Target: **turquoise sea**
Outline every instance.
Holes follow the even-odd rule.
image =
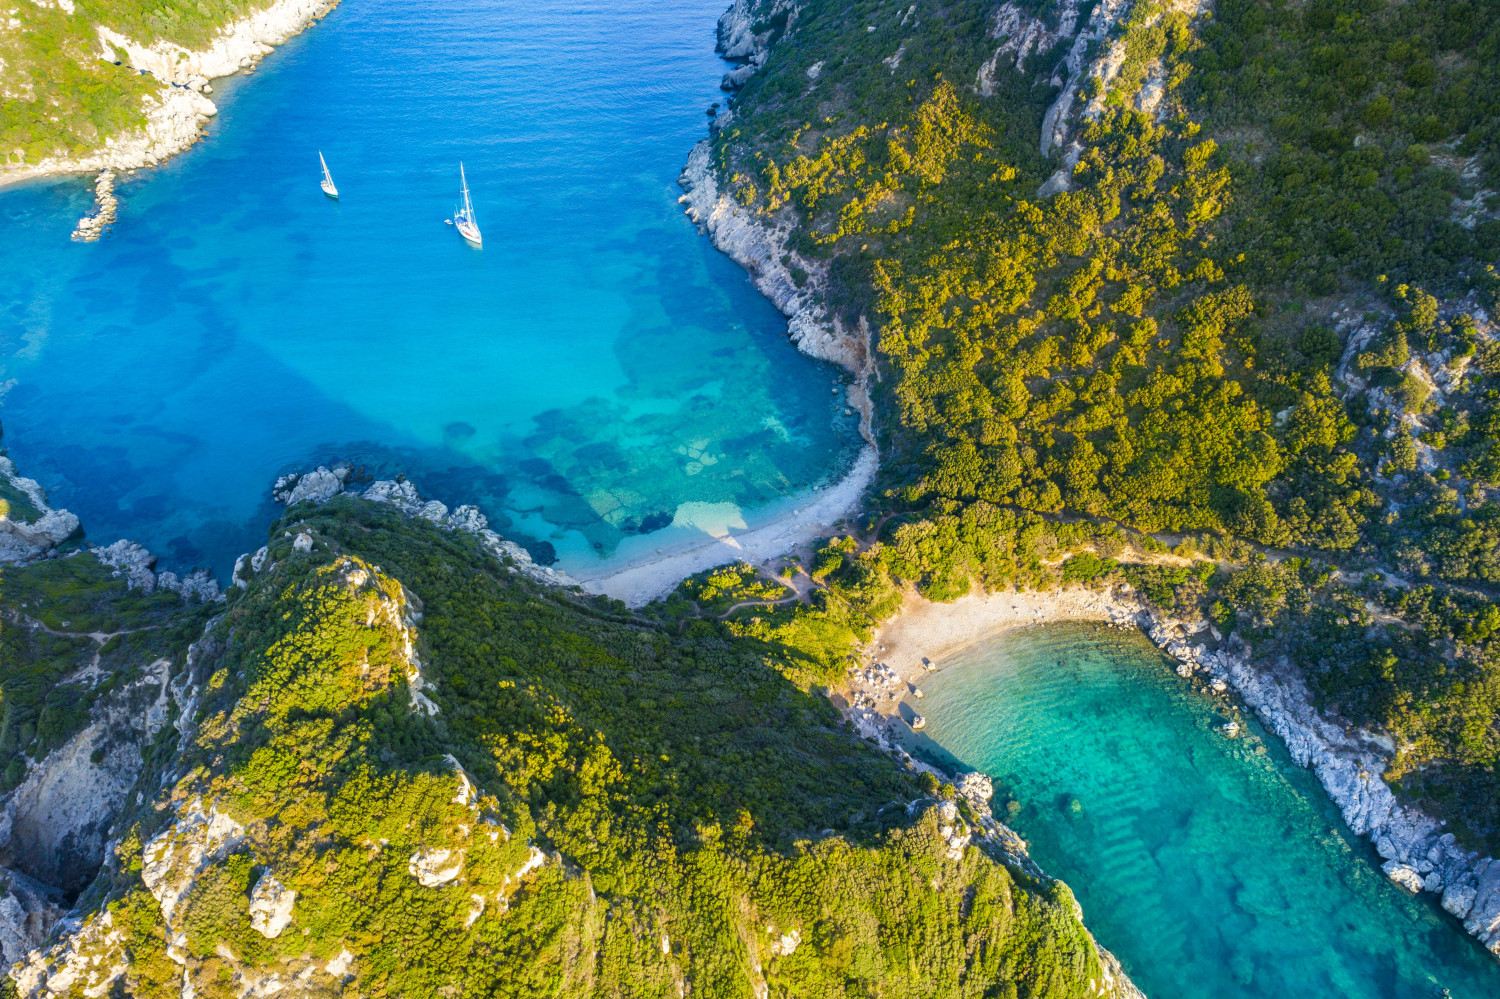
[[[1064,624],[1013,633],[954,655],[923,683],[926,728],[914,747],[919,754],[962,770],[981,769],[995,779],[994,813],[1021,833],[1041,867],[1071,886],[1097,939],[1116,954],[1149,999],[1422,999],[1447,993],[1456,999],[1500,996],[1500,964],[1437,907],[1434,896],[1412,897],[1386,881],[1370,846],[1350,834],[1313,775],[1293,763],[1281,743],[1250,718],[1242,735],[1230,740],[1219,729],[1230,716],[1225,706],[1176,676],[1163,656],[1140,633]]]
[[[147,544],[167,565],[227,570],[237,554],[262,544],[276,474],[349,458],[378,476],[404,473],[436,499],[479,503],[500,530],[573,568],[684,539],[694,527],[667,528],[685,502],[733,524],[839,474],[856,452],[856,425],[844,411],[838,371],[800,356],[784,337],[785,321],[681,213],[676,176],[705,127],[725,64],[712,53],[721,0],[667,0],[651,3],[345,0],[330,16],[268,57],[254,74],[217,83],[211,137],[158,169],[121,179],[119,223],[98,244],[72,244],[71,227],[92,204],[91,177],[0,188],[0,415],[11,456],[102,543],[126,536]],[[460,160],[465,164],[486,246],[471,250],[444,221],[457,201]],[[336,204],[319,192],[318,150],[324,152],[343,197]]]

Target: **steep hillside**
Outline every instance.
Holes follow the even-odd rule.
[[[417,503],[411,487],[377,482],[365,495],[293,506],[255,557],[242,560],[227,601],[199,603],[131,590],[89,551],[4,570],[3,692],[7,732],[33,702],[44,720],[7,744],[32,783],[88,764],[112,766],[129,743],[139,777],[114,795],[99,875],[37,889],[14,878],[0,913],[26,912],[33,927],[76,898],[78,914],[12,972],[19,994],[46,996],[119,988],[132,995],[366,994],[758,996],[800,994],[1089,996],[1129,991],[1083,929],[1067,888],[1037,873],[983,803],[901,768],[850,733],[826,698],[789,682],[784,651],[766,642],[731,640],[710,622],[681,627],[530,580],[469,507],[452,512]],[[155,723],[102,740],[110,719],[97,706],[147,679],[161,695]],[[152,638],[91,645],[82,632],[98,627]],[[79,731],[94,740],[69,756],[54,748]],[[156,656],[150,675],[131,665]]]
[[[1184,609],[1297,664],[1325,708],[1387,736],[1395,747],[1389,776],[1477,845],[1499,846],[1500,675],[1493,646],[1498,479],[1493,469],[1500,194],[1500,30],[1481,4],[1440,1],[1358,4],[1230,0],[1211,7],[1151,2],[736,3],[720,25],[722,49],[747,61],[724,85],[742,86],[708,151],[717,167],[718,217],[776,234],[779,247],[755,268],[776,270],[830,302],[829,327],[875,333],[886,540],[911,551],[886,570],[939,596],[1014,577],[960,526],[1029,523],[994,508],[1135,528],[1215,559],[1222,567],[1179,593]],[[1073,578],[1121,579],[1117,568],[1102,563]]]

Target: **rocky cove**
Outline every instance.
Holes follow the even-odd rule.
[[[1431,892],[1441,899],[1442,908],[1493,953],[1500,957],[1500,867],[1493,859],[1463,848],[1440,822],[1399,801],[1383,779],[1391,747],[1387,739],[1325,717],[1315,709],[1305,683],[1286,661],[1260,663],[1237,637],[1225,643],[1211,636],[1208,621],[1179,619],[1162,613],[1126,586],[1097,590],[1076,586],[1047,592],[1005,592],[968,596],[940,605],[910,594],[901,613],[883,627],[850,669],[848,684],[834,695],[859,731],[915,765],[901,745],[908,732],[924,729],[921,683],[942,660],[1013,630],[1070,622],[1097,622],[1119,628],[1138,629],[1176,662],[1178,675],[1200,686],[1205,697],[1231,697],[1256,714],[1285,745],[1297,764],[1312,770],[1354,834],[1368,838],[1384,861],[1382,872],[1405,892]]]

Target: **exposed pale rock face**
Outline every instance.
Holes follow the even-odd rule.
[[[55,890],[36,881],[17,871],[0,868],[0,939],[0,952],[7,967],[24,959],[31,950],[41,945],[51,929],[63,915],[65,911]]]
[[[962,859],[964,851],[972,839],[972,833],[967,824],[958,815],[957,808],[953,802],[945,801],[937,806],[939,827],[938,832],[945,845],[945,859],[956,862]]]
[[[33,950],[23,963],[12,969],[11,974],[19,995],[31,999],[60,999],[80,994],[91,999],[98,999],[106,994],[112,985],[128,968],[128,957],[124,949],[124,932],[113,925],[112,915],[107,909],[83,922],[68,921],[69,930],[57,944],[45,951]]]
[[[423,847],[414,853],[408,861],[408,871],[423,887],[437,887],[457,879],[463,870],[464,851],[455,852],[447,849],[431,849]]]
[[[223,28],[207,49],[193,50],[160,41],[146,46],[104,26],[97,27],[101,60],[123,62],[135,69],[147,71],[163,82],[185,86],[230,75],[252,65],[335,5],[325,0],[281,0]]]
[[[762,63],[775,34],[770,27],[772,20],[785,13],[785,26],[790,29],[802,7],[796,0],[734,0],[717,23],[717,50],[725,59],[758,59]],[[763,26],[760,32],[755,31],[758,24]]]
[[[267,938],[276,938],[291,923],[296,892],[286,888],[268,872],[262,875],[252,890],[249,912],[252,928]]]
[[[389,503],[396,506],[409,515],[415,516],[423,504],[415,485],[409,481],[380,480],[373,483],[361,494],[364,499],[373,502]]]
[[[529,849],[528,858],[517,871],[507,877],[507,882],[518,881],[526,875],[544,865],[546,860],[546,854],[533,844]]]
[[[196,141],[205,122],[218,112],[209,99],[190,89],[165,86],[160,90],[145,97],[142,109],[147,121],[142,129],[107,138],[103,146],[88,154],[78,157],[53,157],[21,167],[0,168],[0,182],[61,173],[131,170],[153,166],[186,148]]]
[[[143,667],[140,678],[108,695],[93,708],[89,724],[31,768],[24,782],[8,795],[0,821],[0,861],[17,868],[39,881],[72,890],[80,889],[104,860],[109,829],[143,766],[141,746],[152,740],[168,721],[170,663],[162,658]],[[94,759],[95,749],[106,749],[98,763]]]
[[[993,783],[988,775],[977,771],[962,775],[956,785],[959,795],[967,801],[982,815],[989,807],[989,803],[993,795]]]
[[[128,586],[148,594],[154,592],[157,582],[154,569],[157,559],[150,551],[137,543],[122,539],[104,547],[96,547],[91,550],[100,563],[112,569],[114,576],[124,578]]]
[[[1101,0],[1094,8],[1088,21],[1078,33],[1064,61],[1052,77],[1053,86],[1062,86],[1062,91],[1044,115],[1040,148],[1044,155],[1054,148],[1065,144],[1074,103],[1083,82],[1091,75],[1101,75],[1105,70],[1103,63],[1097,67],[1099,73],[1085,73],[1085,61],[1098,43],[1102,41],[1131,6],[1130,0]]]
[[[1448,887],[1444,892],[1441,903],[1445,910],[1461,920],[1466,918],[1473,907],[1477,894],[1477,888],[1467,885],[1457,885]]]
[[[81,218],[72,235],[75,241],[85,242],[96,241],[117,218],[118,201],[113,192],[114,172],[107,169],[100,172],[95,184],[96,208],[94,212]]]
[[[773,955],[780,956],[789,956],[795,953],[801,942],[800,930],[794,928],[790,931],[780,935],[778,939],[773,940],[770,945],[770,950]]]
[[[1500,956],[1500,862],[1490,858],[1485,858],[1474,865],[1473,872],[1476,880],[1474,900],[1464,924],[1466,930],[1476,937],[1492,952]]]
[[[741,88],[760,67],[754,63],[746,63],[724,74],[720,86],[722,90],[731,91]]]
[[[1368,836],[1386,862],[1381,869],[1406,890],[1441,892],[1444,909],[1464,920],[1464,928],[1500,956],[1500,864],[1459,846],[1453,833],[1443,833],[1441,823],[1417,809],[1401,805],[1383,779],[1388,749],[1372,736],[1345,728],[1322,717],[1314,708],[1305,685],[1287,663],[1252,664],[1244,646],[1237,644],[1225,651],[1209,653],[1180,644],[1167,650],[1206,669],[1212,677],[1227,681],[1285,743],[1295,762],[1312,768],[1353,832]]]
[[[219,602],[225,598],[217,582],[207,570],[197,569],[183,577],[171,571],[153,572],[157,557],[138,543],[120,539],[108,546],[90,548],[91,553],[104,565],[112,569],[112,575],[124,578],[130,588],[152,593],[159,589],[175,591],[186,600],[195,600],[203,602]]]
[[[160,905],[163,917],[170,927],[175,909],[192,888],[201,872],[210,864],[231,853],[244,842],[244,828],[212,804],[205,812],[203,799],[199,797],[184,805],[179,812],[177,822],[161,831],[148,842],[143,850],[142,881]]]
[[[326,965],[326,970],[329,975],[339,979],[347,978],[356,956],[345,948],[341,948],[340,953]]]
[[[1055,11],[1057,25],[1052,29],[1044,19],[1033,16],[1012,0],[1008,0],[995,11],[989,36],[1001,40],[1000,45],[978,71],[976,86],[982,97],[994,96],[997,73],[1002,66],[1021,71],[1028,56],[1045,52],[1061,40],[1073,37],[1077,30],[1079,0],[1062,0]]]
[[[869,330],[862,322],[855,330],[846,329],[838,317],[831,317],[823,303],[829,282],[827,262],[806,259],[788,246],[793,230],[792,221],[771,222],[744,208],[719,189],[708,139],[695,146],[679,180],[686,193],[679,199],[686,207],[686,213],[708,233],[716,247],[748,270],[755,287],[788,317],[788,335],[804,354],[839,365],[856,377],[857,382],[850,392],[850,402],[860,410],[862,432],[870,439],[867,385],[874,367]],[[800,287],[789,267],[795,266],[808,275]]]

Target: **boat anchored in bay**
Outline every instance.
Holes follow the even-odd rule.
[[[319,150],[319,157],[322,168],[323,175],[320,186],[325,195],[336,200],[340,197],[335,185],[323,154]]]
[[[482,236],[476,220],[462,162],[460,166],[461,180],[461,196],[462,204],[449,223],[455,226],[462,237],[475,246],[482,246]]]

